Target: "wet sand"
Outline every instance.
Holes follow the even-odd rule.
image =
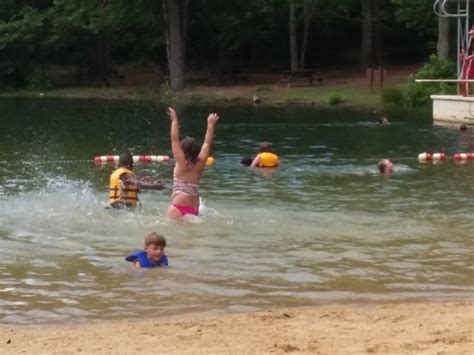
[[[118,322],[105,322],[75,325],[19,326],[0,325],[1,354],[120,354],[143,353],[192,354],[281,354],[285,353],[304,354],[414,354],[472,354],[474,350],[474,300],[461,301],[349,305],[329,305],[320,307],[270,310],[255,313],[226,315],[219,317],[197,315],[184,319],[126,320]]]

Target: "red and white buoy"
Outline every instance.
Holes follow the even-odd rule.
[[[134,163],[140,162],[141,163],[161,163],[169,161],[169,156],[159,155],[134,155],[133,158]]]
[[[134,155],[133,158],[134,163],[161,163],[169,161],[169,156],[163,155]],[[119,155],[106,155],[104,156],[98,156],[93,159],[96,164],[104,164],[111,163],[118,164],[119,160]]]
[[[420,153],[418,156],[418,160],[421,162],[443,161],[446,160],[446,154],[444,153],[431,153],[423,152],[425,153]]]
[[[117,164],[119,160],[119,156],[117,155],[107,155],[103,156],[97,156],[93,159],[96,164],[100,164],[113,163]]]
[[[453,155],[453,159],[456,161],[463,161],[470,160],[474,160],[474,152],[467,152],[465,153],[456,153]]]

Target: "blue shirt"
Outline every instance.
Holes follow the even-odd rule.
[[[140,265],[141,268],[151,268],[161,266],[168,266],[168,260],[166,256],[167,255],[163,255],[157,263],[150,261],[147,257],[146,253],[143,249],[142,251],[138,251],[130,254],[126,257],[125,256],[125,260],[129,262],[133,262],[138,261]]]

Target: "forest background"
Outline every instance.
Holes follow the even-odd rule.
[[[0,88],[8,91],[26,88],[45,90],[60,87],[78,87],[150,84],[176,92],[199,80],[209,84],[210,77],[217,73],[231,73],[247,78],[250,73],[274,74],[284,70],[315,69],[323,73],[338,70],[350,70],[365,74],[367,68],[419,66],[433,54],[427,76],[451,77],[455,74],[454,63],[448,61],[455,58],[455,22],[435,15],[433,11],[433,0],[242,0],[236,1],[204,0],[0,0]],[[402,94],[391,91],[386,95],[394,101],[401,100],[416,103],[418,98],[404,99]],[[415,96],[422,96],[427,94],[425,89],[415,89]]]

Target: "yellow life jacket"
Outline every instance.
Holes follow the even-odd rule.
[[[110,177],[109,194],[109,203],[114,206],[133,207],[137,207],[138,197],[138,186],[130,184],[126,185],[121,181],[120,177],[125,173],[134,174],[131,170],[123,167],[120,167],[112,173]]]
[[[277,155],[269,152],[258,153],[259,159],[259,167],[271,168],[275,167],[279,165],[279,160]]]

